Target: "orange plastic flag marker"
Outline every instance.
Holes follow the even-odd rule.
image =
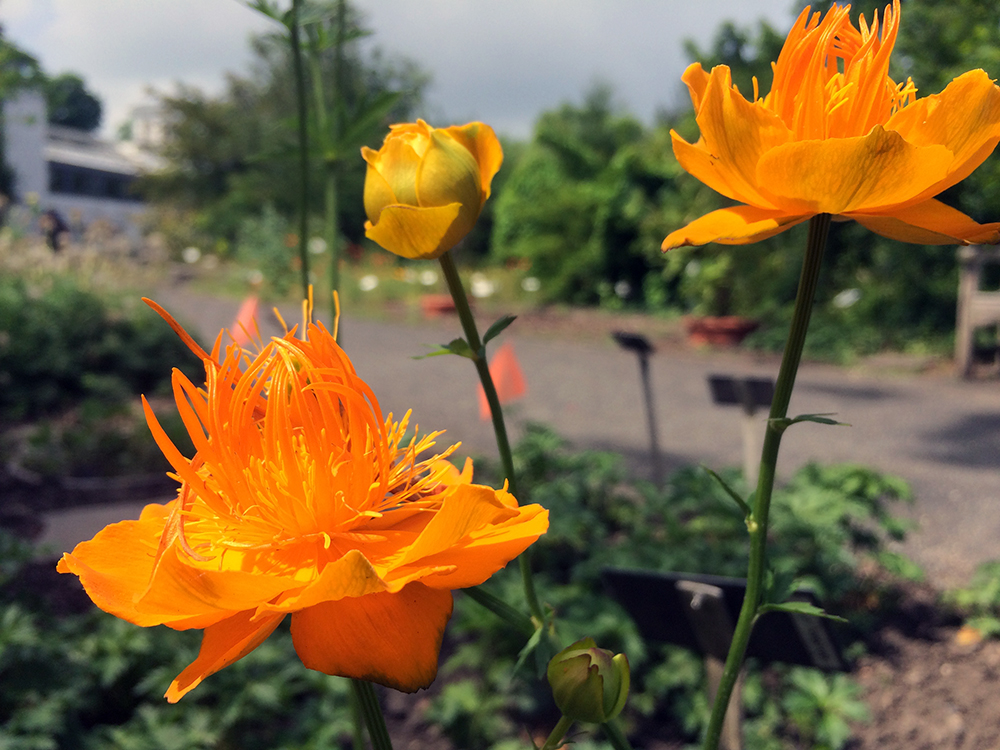
[[[234,323],[230,329],[231,334],[236,344],[242,346],[248,343],[254,335],[258,335],[257,319],[258,307],[258,300],[256,296],[249,296],[242,304],[238,312]]]
[[[514,353],[512,345],[508,342],[501,345],[497,350],[489,367],[490,372],[501,404],[505,404],[524,396],[527,389],[523,372]],[[483,421],[491,420],[491,411],[483,388],[480,383],[478,390],[480,417]]]

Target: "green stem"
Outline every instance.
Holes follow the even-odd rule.
[[[631,745],[619,725],[617,719],[614,719],[601,725],[607,739],[615,750],[632,750]]]
[[[349,703],[352,722],[352,750],[366,750],[365,737],[365,723],[360,700],[358,693],[353,687],[349,695]]]
[[[372,684],[363,680],[351,679],[352,687],[370,736],[373,750],[392,750],[392,745],[385,722],[384,717]]]
[[[462,589],[469,597],[485,608],[489,610],[523,633],[525,637],[529,638],[535,633],[535,626],[531,619],[512,607],[501,599],[488,592],[480,586]]]
[[[740,671],[760,602],[766,563],[766,547],[769,509],[776,473],[776,466],[783,427],[774,422],[786,417],[808,327],[831,218],[830,214],[820,214],[810,220],[806,254],[802,268],[789,335],[780,367],[764,439],[759,476],[752,513],[747,519],[750,536],[750,551],[746,592],[712,711],[703,746],[704,750],[714,750],[718,747],[727,706]]]
[[[299,19],[302,0],[293,0],[291,18],[289,24],[296,90],[298,121],[299,171],[299,221],[298,244],[304,299],[309,293],[309,265],[307,245],[308,219],[308,176],[309,166],[306,86],[300,38],[300,28]]]
[[[562,740],[565,736],[574,721],[563,715],[552,731],[540,750],[554,750],[559,747]]]
[[[513,459],[502,410],[488,365],[485,353],[465,291],[450,252],[449,250],[438,258],[453,299],[469,346],[476,355],[474,362],[490,408],[498,448],[509,491],[514,497],[520,499],[513,464]],[[532,576],[529,549],[520,555],[519,562],[524,590],[531,613],[538,627],[546,620],[536,593]]]

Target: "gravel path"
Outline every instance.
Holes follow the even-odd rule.
[[[785,435],[778,472],[785,477],[806,461],[859,462],[902,476],[914,486],[916,505],[899,511],[920,523],[903,549],[924,565],[932,584],[942,587],[964,583],[978,561],[1000,556],[1000,383],[996,379],[962,382],[943,371],[919,374],[883,366],[848,369],[807,363],[802,366],[789,414],[833,412],[851,427],[798,424]],[[590,327],[571,340],[554,337],[544,315],[517,321],[503,336],[512,343],[528,384],[527,395],[508,409],[515,440],[526,419],[548,424],[578,447],[605,449],[625,454],[635,471],[650,476],[649,444],[636,358]],[[409,408],[423,430],[443,429],[470,454],[492,455],[495,450],[491,426],[479,420],[475,373],[470,364],[454,357],[410,358],[461,334],[455,318],[414,325],[344,318],[342,339],[358,370],[376,392],[384,410],[400,414]],[[664,333],[666,345],[650,361],[660,444],[667,470],[693,462],[716,467],[742,463],[742,421],[739,409],[712,406],[705,378],[712,373],[774,377],[778,360],[736,352],[704,352],[685,349]],[[159,291],[157,301],[211,342],[220,327],[231,325],[239,303],[173,287]],[[122,518],[123,506],[114,506],[114,520],[95,508],[86,516],[51,516],[44,540],[61,549],[91,534],[90,527]],[[298,319],[291,307],[285,319]]]

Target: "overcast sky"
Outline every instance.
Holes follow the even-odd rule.
[[[412,58],[433,76],[427,95],[428,112],[439,126],[478,118],[511,136],[527,136],[538,113],[566,101],[580,101],[585,90],[597,79],[612,84],[622,105],[648,122],[657,109],[680,101],[679,77],[686,63],[681,45],[686,37],[707,44],[721,21],[731,18],[746,25],[764,17],[783,31],[790,25],[792,0],[354,0],[365,13],[375,43],[387,53]],[[277,27],[236,0],[0,0],[0,22],[11,40],[37,57],[50,75],[68,71],[80,73],[106,106],[104,132],[111,133],[127,118],[131,107],[143,102],[147,86],[170,92],[178,80],[216,94],[222,90],[225,72],[246,73],[250,61],[249,35]]]

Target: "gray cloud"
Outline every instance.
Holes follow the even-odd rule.
[[[689,36],[705,44],[725,18],[751,24],[763,16],[782,29],[790,25],[789,0],[702,0],[698,2],[670,0],[356,0],[374,33],[372,42],[387,52],[413,59],[434,76],[428,92],[428,113],[458,120],[481,119],[512,135],[525,136],[539,112],[565,101],[577,101],[594,80],[610,82],[622,104],[647,121],[659,107],[679,102],[679,77],[685,64],[681,43]],[[142,98],[147,85],[168,91],[177,80],[215,92],[222,89],[225,71],[246,72],[251,58],[247,41],[251,34],[277,27],[235,0],[1,0],[0,19],[11,39],[37,55],[48,72],[78,71],[105,101],[107,129],[113,129]]]

